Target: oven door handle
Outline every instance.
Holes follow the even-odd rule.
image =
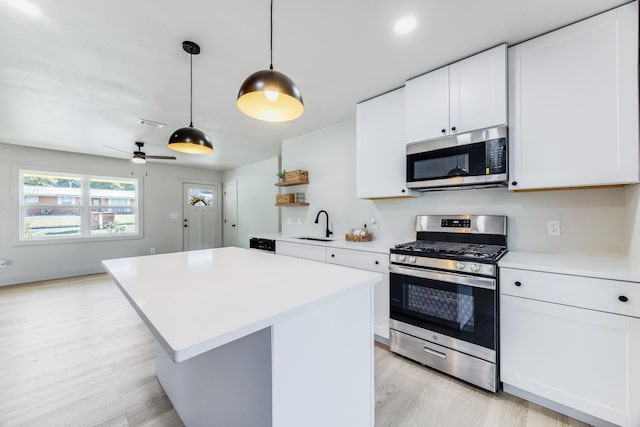
[[[496,280],[494,279],[450,273],[419,269],[414,268],[402,267],[395,265],[389,265],[389,272],[409,276],[423,278],[432,280],[452,283],[474,287],[495,290],[496,288]]]

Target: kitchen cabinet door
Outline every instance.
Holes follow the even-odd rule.
[[[506,43],[460,61],[415,78],[406,82],[406,142],[411,143],[507,124]]]
[[[284,255],[306,259],[323,262],[326,262],[326,249],[324,246],[320,246],[282,241],[277,241],[276,246],[276,254]]]
[[[468,132],[474,130],[507,124],[507,48],[504,44],[453,64],[449,66],[450,118],[450,129],[452,134]]]
[[[638,399],[639,368],[634,365],[639,358],[640,319],[507,295],[500,296],[501,380],[506,386],[512,386],[562,405],[622,426],[640,426],[637,409],[631,407]]]
[[[406,89],[406,139],[407,143],[427,140],[450,135],[449,118],[449,66],[439,69],[407,81],[405,85]]]
[[[509,48],[510,190],[612,185],[639,182],[638,118],[638,3],[634,2]]]
[[[370,199],[381,198],[391,198],[417,196],[417,194],[406,187],[406,148],[404,135],[405,131],[405,112],[404,87],[357,104],[356,172],[356,185],[357,197]]]
[[[389,321],[390,313],[388,260],[389,254],[378,253],[356,250],[333,248],[327,248],[327,262],[329,263],[382,273],[382,280],[374,284],[374,334],[389,340]]]

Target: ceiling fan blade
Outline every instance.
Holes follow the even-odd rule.
[[[146,160],[147,159],[151,159],[168,160],[176,160],[176,157],[174,156],[161,156],[149,155],[145,155]]]
[[[127,151],[114,147],[106,145],[103,145],[103,147],[108,148],[125,153],[129,155],[131,155],[131,151]]]

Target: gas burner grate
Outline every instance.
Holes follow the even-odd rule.
[[[498,245],[492,245],[469,243],[441,242],[434,241],[419,240],[411,242],[403,243],[395,246],[395,249],[413,252],[417,254],[434,254],[476,258],[487,259],[491,260],[495,258],[505,251],[505,247]]]

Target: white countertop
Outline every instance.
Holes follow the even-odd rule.
[[[330,241],[320,241],[308,240],[296,238],[296,236],[300,236],[300,234],[295,235],[291,235],[280,233],[266,233],[262,234],[253,234],[248,237],[253,237],[269,239],[279,241],[285,241],[310,245],[358,250],[378,253],[389,254],[391,248],[397,244],[402,242],[383,240],[376,240],[374,235],[373,241],[367,242],[354,242],[346,241],[343,236],[339,237],[332,236]],[[324,238],[323,236],[307,236],[312,237]]]
[[[509,251],[499,262],[499,266],[505,268],[511,268],[580,276],[636,282],[640,283],[640,266],[627,258],[621,258],[579,255],[521,252]]]
[[[180,362],[245,336],[365,286],[369,286],[380,280],[381,274],[257,251],[231,247],[109,260],[101,263],[174,361]]]

